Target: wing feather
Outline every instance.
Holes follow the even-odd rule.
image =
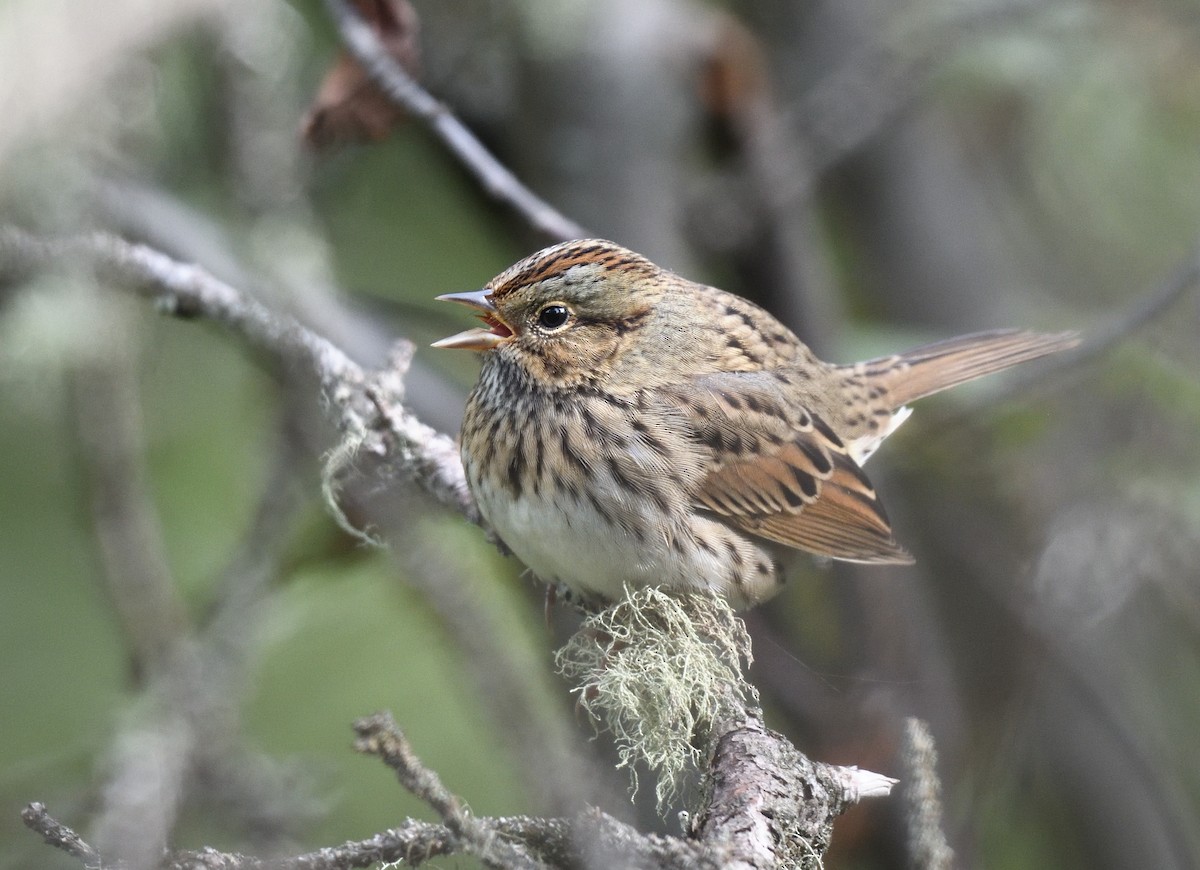
[[[697,409],[690,415],[698,441],[713,450],[713,462],[693,498],[697,506],[722,517],[731,525],[777,543],[842,560],[879,563],[910,563],[913,558],[894,540],[887,514],[872,485],[836,433],[815,414],[790,402],[762,373],[714,375],[697,384],[704,388],[685,398],[684,406]],[[747,412],[744,400],[732,406],[727,396],[754,396],[755,412]]]

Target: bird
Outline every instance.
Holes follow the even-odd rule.
[[[479,289],[436,297],[470,307],[484,324],[437,341],[433,347],[480,351],[482,368],[467,401],[459,442],[467,484],[483,518],[504,544],[542,581],[588,602],[607,603],[642,587],[714,592],[738,610],[754,606],[777,593],[801,554],[867,564],[911,563],[914,559],[896,540],[880,497],[862,469],[865,462],[910,413],[909,403],[938,391],[1077,345],[1075,332],[1045,333],[1010,329],[974,333],[851,365],[825,363],[769,312],[738,295],[688,280],[609,240],[580,239],[549,246],[512,265]]]

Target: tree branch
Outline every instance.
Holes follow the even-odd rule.
[[[180,851],[164,857],[161,866],[166,870],[340,870],[401,862],[415,867],[433,858],[456,853],[454,837],[445,825],[409,819],[401,825],[368,838],[289,857],[265,858],[210,849]],[[24,825],[43,837],[46,843],[82,861],[88,870],[112,870],[121,866],[102,858],[98,852],[72,829],[51,816],[42,803],[28,804],[21,814]],[[566,822],[528,817],[500,817],[486,821],[497,835],[534,844],[547,855],[565,857],[569,828]]]
[[[299,376],[318,377],[327,407],[344,434],[343,444],[329,455],[328,477],[367,454],[386,471],[413,477],[437,498],[474,522],[480,521],[466,484],[456,442],[421,422],[403,402],[410,346],[403,342],[393,354],[391,364],[378,371],[364,370],[331,342],[200,269],[177,261],[151,248],[102,234],[48,240],[14,228],[0,228],[0,277],[19,277],[41,266],[75,262],[93,266],[114,286],[155,301],[161,310],[174,315],[215,320],[262,352],[273,364]],[[467,654],[483,695],[503,724],[519,721],[523,712],[539,705],[532,672],[514,663],[493,618],[443,560],[412,557],[414,526],[393,500],[384,505],[359,505],[359,516],[393,543],[404,542],[395,552]],[[568,748],[571,733],[566,723],[545,718],[510,732],[519,758],[549,805],[577,807],[584,798],[583,785],[594,786],[600,781]],[[240,611],[221,610],[235,616]]]
[[[516,845],[499,840],[492,828],[471,817],[465,810],[462,801],[445,787],[436,773],[419,761],[407,739],[396,725],[390,713],[378,713],[354,723],[358,737],[355,747],[358,751],[379,756],[397,775],[402,785],[410,792],[430,805],[439,815],[454,841],[465,851],[476,854],[486,865],[517,868],[541,868],[545,865],[531,857]]]
[[[95,849],[70,828],[64,825],[49,815],[44,804],[34,801],[25,807],[21,814],[22,822],[31,830],[40,835],[47,844],[63,851],[81,861],[86,869],[101,868],[101,859]]]
[[[384,759],[409,791],[426,801],[443,817],[440,825],[412,820],[367,839],[294,856],[268,859],[207,849],[166,855],[161,865],[168,870],[332,870],[400,861],[416,866],[433,857],[469,852],[489,866],[512,868],[686,868],[690,870],[815,866],[828,846],[831,824],[847,805],[867,797],[886,795],[895,781],[872,773],[810,762],[779,735],[767,730],[754,712],[728,725],[712,761],[713,799],[687,839],[645,834],[595,808],[564,819],[528,817],[471,817],[462,804],[417,757],[389,714],[381,713],[357,722],[358,749]],[[22,814],[23,822],[52,845],[81,860],[86,868],[115,867],[68,827],[52,818],[41,803],[32,803]]]
[[[434,497],[476,523],[481,521],[467,486],[454,440],[421,423],[403,407],[403,374],[411,351],[403,349],[393,356],[392,367],[375,372],[366,371],[336,346],[288,316],[273,311],[195,265],[181,263],[153,249],[100,232],[48,240],[12,227],[0,229],[0,277],[21,277],[38,268],[63,261],[91,265],[101,280],[153,300],[161,312],[180,318],[203,318],[217,322],[288,368],[316,374],[325,400],[335,409],[340,430],[350,439],[350,452],[363,451],[404,468]]]
[[[829,845],[833,823],[847,806],[869,797],[886,796],[897,781],[875,773],[813,762],[796,750],[784,737],[766,728],[758,709],[746,707],[739,719],[727,723],[717,740],[709,773],[713,790],[707,806],[695,823],[694,832],[700,841],[721,852],[721,867],[744,868],[808,866],[814,857],[824,854]]]
[[[565,240],[587,237],[589,233],[536,195],[505,167],[447,107],[419,85],[385,49],[368,23],[344,0],[326,0],[326,6],[337,27],[346,46],[381,91],[397,105],[426,123],[468,171],[474,175],[488,194],[513,208],[540,233],[554,240]]]
[[[911,866],[920,870],[947,870],[953,866],[954,853],[948,843],[943,828],[943,813],[941,799],[941,784],[936,770],[937,754],[932,735],[926,722],[911,716],[905,723],[903,758],[909,783],[905,789],[907,834]]]

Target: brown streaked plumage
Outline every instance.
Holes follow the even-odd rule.
[[[609,241],[580,240],[549,247],[507,269],[480,291],[439,297],[474,307],[486,325],[442,340],[434,346],[482,350],[485,361],[464,418],[461,447],[467,478],[482,513],[509,547],[542,579],[599,599],[614,599],[626,585],[714,588],[739,607],[769,598],[783,581],[785,557],[796,549],[835,559],[873,563],[906,563],[912,558],[895,542],[886,513],[861,464],[908,415],[906,403],[957,384],[1076,345],[1076,336],[1007,330],[965,336],[845,367],[822,362],[773,316],[739,296],[688,281]]]

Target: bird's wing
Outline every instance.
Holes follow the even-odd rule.
[[[675,396],[698,445],[710,451],[710,464],[693,498],[696,506],[721,516],[725,521],[752,534],[783,544],[835,559],[874,563],[911,563],[912,557],[895,542],[887,515],[872,485],[838,436],[824,421],[785,393],[786,387],[769,372],[708,375],[693,381]]]

